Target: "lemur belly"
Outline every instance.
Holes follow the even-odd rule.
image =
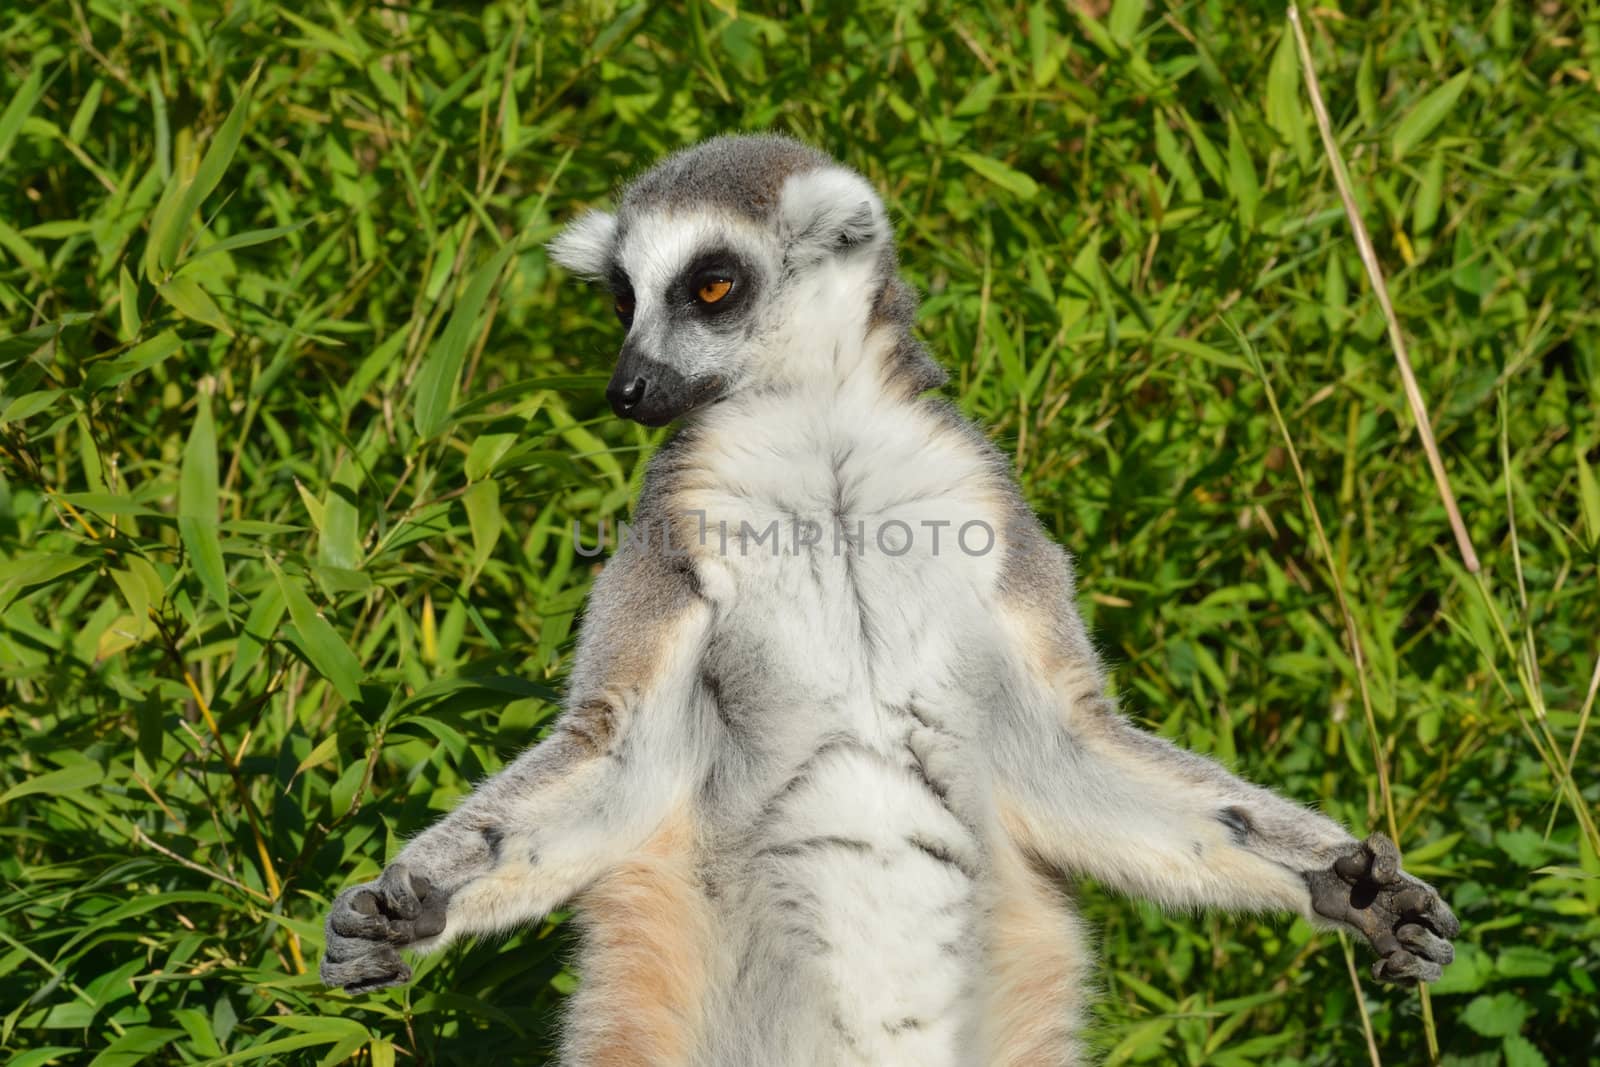
[[[703,802],[712,840],[708,879],[729,944],[722,1008],[708,1020],[709,1063],[957,1065],[976,1061],[990,889],[987,836],[996,818],[987,808],[980,763],[963,758],[975,686],[992,640],[987,605],[997,564],[999,517],[980,487],[964,493],[947,457],[936,472],[908,456],[903,479],[882,479],[883,441],[856,452],[847,442],[815,449],[816,464],[785,458],[783,483],[769,486],[734,480],[693,494],[711,532],[698,564],[718,617],[702,666],[711,715],[724,736]],[[718,883],[742,887],[736,899],[719,898]]]

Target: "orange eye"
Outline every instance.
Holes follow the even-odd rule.
[[[732,286],[731,280],[719,278],[705,284],[700,287],[697,294],[700,301],[706,304],[714,304],[726,297]]]
[[[634,300],[628,297],[618,297],[615,302],[614,308],[618,317],[625,323],[632,317],[634,310]]]

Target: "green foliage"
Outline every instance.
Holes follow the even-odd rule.
[[[1591,683],[1600,615],[1600,284],[1600,9],[1594,4],[1355,3],[1318,7],[1307,25],[1329,105],[1485,576],[1462,570],[1318,139],[1277,3],[1082,1],[969,9],[922,3],[777,5],[354,5],[50,0],[0,18],[0,525],[0,1047],[13,1062],[544,1062],[553,1048],[571,941],[561,922],[427,960],[411,988],[353,1000],[315,982],[323,905],[529,742],[549,718],[592,566],[573,552],[569,525],[621,517],[656,435],[608,417],[600,390],[619,337],[604,298],[551,271],[541,243],[657,154],[726,128],[782,128],[838,153],[884,189],[924,302],[922,333],[955,374],[954,395],[1012,449],[1026,494],[1079,560],[1085,607],[1135,717],[1361,829],[1388,823],[1375,755],[1382,753],[1408,867],[1444,887],[1466,925],[1461,954],[1431,998],[1352,981],[1339,941],[1278,918],[1172,917],[1089,892],[1105,988],[1094,1038],[1113,1063],[1353,1063],[1366,1061],[1363,1016],[1386,1063],[1426,1063],[1430,1029],[1451,1064],[1600,1063],[1600,897]],[[1334,580],[1347,591],[1373,705],[1370,730]],[[1288,450],[1293,445],[1333,550],[1320,552]]]

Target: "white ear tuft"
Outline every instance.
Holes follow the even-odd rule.
[[[793,253],[819,255],[878,245],[890,236],[887,215],[875,190],[859,175],[843,169],[828,168],[801,172],[785,181],[781,196],[782,226]]]
[[[603,278],[609,271],[612,264],[613,242],[616,230],[616,219],[611,213],[597,210],[588,210],[572,222],[548,244],[547,248],[552,258],[563,267],[576,274],[592,278]]]

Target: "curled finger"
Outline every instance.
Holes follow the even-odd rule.
[[[1436,935],[1430,930],[1419,924],[1411,923],[1400,926],[1396,931],[1397,938],[1411,953],[1421,958],[1443,965],[1449,964],[1454,958],[1454,950],[1450,942]]]

